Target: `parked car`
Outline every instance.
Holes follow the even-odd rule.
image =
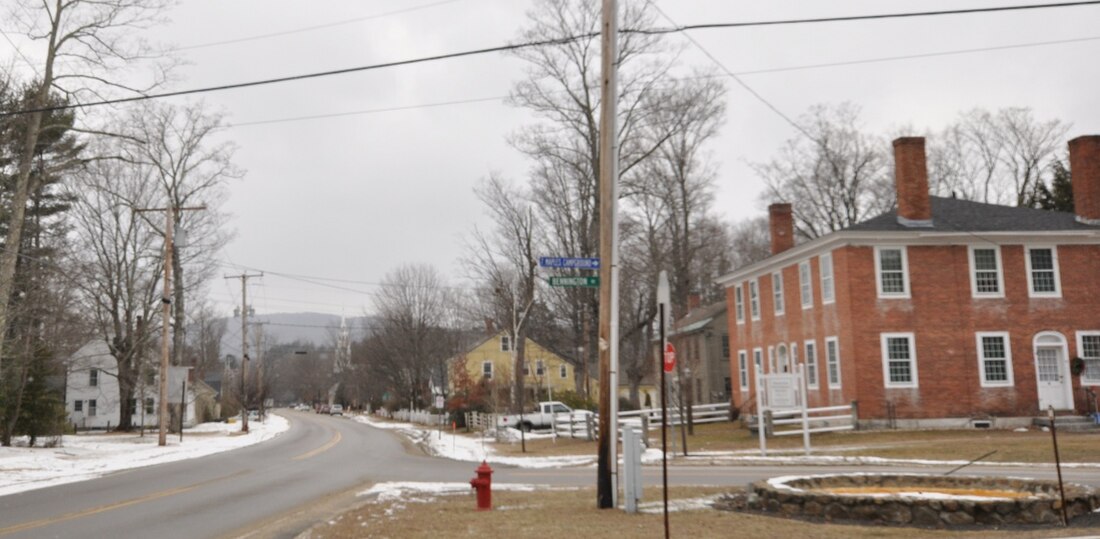
[[[343,415],[344,407],[340,404],[333,404],[329,411],[330,415]]]
[[[561,402],[555,401],[540,402],[536,410],[530,413],[526,413],[521,416],[517,414],[509,415],[502,415],[498,417],[498,426],[505,427],[512,427],[526,431],[537,429],[551,428],[555,417],[560,418],[568,418],[571,414],[578,419],[582,419],[587,415],[593,415],[592,411],[582,410],[575,411]]]

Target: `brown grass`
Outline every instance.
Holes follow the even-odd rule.
[[[1008,462],[1053,463],[1054,458],[1050,433],[1033,430],[1022,432],[1003,430],[927,430],[911,431],[878,430],[818,434],[812,437],[813,455],[868,456],[887,458],[937,460],[970,460],[994,450],[998,452],[985,458],[983,462]],[[689,453],[707,451],[738,451],[751,456],[759,446],[757,438],[735,423],[714,423],[696,426],[694,435],[688,436]],[[1068,463],[1097,462],[1100,458],[1096,450],[1100,437],[1097,433],[1059,432],[1058,437],[1061,460]],[[596,442],[560,437],[555,441],[547,439],[527,440],[527,454],[533,456],[596,455]],[[768,438],[768,450],[800,450],[802,446],[801,436]],[[500,443],[492,445],[499,454],[514,456],[523,455],[519,441],[512,443]],[[681,436],[678,429],[668,433],[669,448],[681,454]],[[660,430],[650,431],[651,447],[660,447]]]
[[[654,513],[629,515],[620,510],[597,510],[594,489],[548,490],[533,492],[494,492],[494,511],[476,512],[474,495],[426,496],[419,501],[410,499],[394,502],[370,502],[314,528],[309,536],[313,538],[391,538],[504,537],[508,538],[585,537],[648,538],[663,536],[663,520],[660,511],[660,489],[653,488],[645,490],[645,502],[657,502]],[[958,532],[919,529],[815,523],[704,508],[670,513],[670,530],[673,537],[697,538],[724,537],[784,538],[788,539],[810,537],[823,539],[941,537],[980,538],[1007,537],[1032,538],[1080,535],[1083,530],[1055,528],[1020,531],[1000,530]],[[670,500],[698,498],[722,493],[723,489],[678,487],[670,489]]]

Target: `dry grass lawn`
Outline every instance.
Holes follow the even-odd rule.
[[[883,430],[827,433],[812,436],[814,455],[863,456],[904,459],[949,460],[971,460],[996,449],[995,453],[982,462],[1018,462],[1053,463],[1054,458],[1050,433],[1034,429],[1025,432],[1016,432],[1008,430],[921,430],[917,431]],[[690,452],[709,451],[753,451],[759,447],[757,438],[735,423],[713,423],[696,426],[694,436],[688,436],[687,444]],[[1100,462],[1100,433],[1058,432],[1058,439],[1062,462]],[[595,455],[596,443],[583,440],[559,437],[556,441],[548,439],[527,440],[527,454],[534,456],[578,455]],[[768,438],[768,449],[801,450],[802,438],[795,436]],[[521,456],[521,443],[501,443],[494,446],[500,455]],[[669,446],[672,450],[674,435],[676,453],[680,454],[680,431],[669,432]],[[652,447],[660,447],[660,431],[650,431]]]
[[[663,536],[663,521],[660,509],[660,489],[648,488],[644,495],[653,513],[629,515],[619,510],[599,510],[595,508],[594,489],[544,490],[533,492],[494,492],[494,511],[476,512],[473,494],[442,496],[427,495],[390,502],[370,502],[314,528],[308,536],[312,538],[395,538],[504,537],[508,538],[583,537],[648,538]],[[671,536],[685,538],[735,537],[772,538],[820,538],[824,539],[942,537],[977,538],[1011,537],[1016,538],[1059,537],[1089,535],[1097,530],[1051,528],[1014,531],[1005,529],[961,532],[875,526],[861,526],[804,522],[760,515],[719,511],[708,507],[670,513]],[[724,489],[679,487],[670,490],[670,500],[692,499],[719,494]]]

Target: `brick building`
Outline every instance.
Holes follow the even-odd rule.
[[[994,419],[1004,426],[1047,409],[1086,411],[1100,385],[1100,136],[1085,136],[1069,142],[1075,213],[1062,213],[929,196],[923,138],[901,138],[894,141],[898,209],[796,246],[790,204],[773,204],[769,209],[773,256],[721,277],[728,303],[733,403],[737,406],[753,398],[755,372],[786,371],[799,362],[806,366],[810,406],[837,405],[857,401],[861,420],[878,421],[895,418],[908,425],[964,426],[974,419]]]

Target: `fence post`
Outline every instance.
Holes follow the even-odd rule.
[[[649,418],[648,414],[641,414],[642,441],[643,445],[647,448],[649,447]]]
[[[585,418],[586,428],[586,439],[591,442],[594,438],[593,432],[594,430],[594,416],[591,414],[586,414]]]
[[[571,438],[575,438],[575,423],[574,412],[570,412],[569,419],[569,429]]]
[[[853,430],[859,430],[858,417],[858,401],[854,400],[851,403],[851,413]]]
[[[768,409],[764,411],[763,417],[765,432],[765,436],[774,436],[773,414],[772,410]]]

